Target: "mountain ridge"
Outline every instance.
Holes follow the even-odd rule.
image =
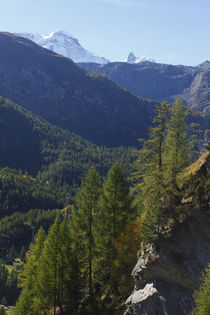
[[[160,102],[167,100],[169,102],[173,102],[179,96],[181,96],[186,106],[205,113],[210,113],[210,62],[207,61],[195,67],[191,66],[160,64],[155,62],[147,61],[143,61],[139,63],[133,63],[119,62],[109,63],[106,65],[101,65],[86,63],[81,63],[77,64],[82,68],[90,72],[101,74],[115,82],[117,84],[129,90],[134,94],[147,99],[154,99]]]

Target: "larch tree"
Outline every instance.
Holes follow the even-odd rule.
[[[40,314],[45,314],[46,311],[52,310],[55,315],[58,308],[61,313],[68,311],[72,314],[76,313],[79,302],[80,294],[80,275],[78,267],[77,257],[73,247],[69,225],[67,219],[61,220],[58,215],[55,221],[49,231],[42,253],[40,261],[40,270],[38,279],[40,302]]]
[[[36,307],[36,303],[38,299],[39,294],[38,281],[38,274],[40,266],[40,259],[45,240],[46,237],[43,228],[41,227],[35,237],[34,242],[30,246],[29,250],[26,255],[26,262],[24,266],[23,272],[19,275],[20,285],[22,290],[16,305],[16,313],[19,315],[38,315],[39,313]]]
[[[186,120],[187,110],[184,109],[182,99],[179,97],[176,102],[172,106],[170,112],[170,118],[167,124],[167,133],[165,141],[164,161],[165,167],[165,178],[166,184],[173,193],[174,193],[177,187],[177,176],[181,169],[189,163],[190,149],[190,145],[187,139],[187,127]]]
[[[75,239],[76,247],[78,252],[81,269],[84,274],[84,278],[88,279],[87,283],[84,285],[89,287],[88,288],[89,293],[88,293],[90,301],[93,297],[93,262],[95,254],[95,218],[97,210],[97,205],[100,194],[101,187],[100,186],[100,180],[99,175],[95,168],[96,167],[91,167],[87,175],[83,181],[80,189],[76,197],[76,206],[73,210],[72,219],[72,224],[73,236]]]
[[[140,195],[140,200],[143,200],[143,204],[144,214],[142,218],[143,222],[141,232],[142,240],[153,241],[157,238],[163,227],[165,222],[165,216],[162,201],[162,197],[164,193],[165,186],[164,179],[164,174],[165,170],[163,162],[164,151],[165,147],[166,129],[169,111],[168,104],[164,102],[156,106],[153,122],[153,126],[149,130],[149,139],[143,143],[142,149],[138,151],[138,158],[136,162],[137,171],[133,175],[134,181],[137,181],[136,188],[137,191]]]
[[[97,234],[98,256],[98,260],[101,261],[101,275],[110,278],[112,264],[116,256],[116,251],[114,241],[120,234],[124,229],[126,225],[129,221],[133,219],[134,215],[134,211],[131,205],[132,198],[129,192],[127,183],[123,175],[122,170],[118,163],[115,163],[110,170],[106,179],[103,186],[103,191],[99,201],[99,212],[97,218]]]
[[[202,282],[199,290],[195,292],[194,296],[196,304],[196,308],[194,309],[193,314],[198,315],[209,315],[210,313],[210,262],[202,276]]]

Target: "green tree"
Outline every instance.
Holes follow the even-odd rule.
[[[37,307],[40,311],[40,314],[44,314],[51,309],[53,310],[53,314],[56,314],[57,307],[61,313],[69,311],[72,315],[76,310],[78,305],[79,295],[79,274],[76,254],[72,248],[72,242],[68,225],[66,220],[60,221],[61,219],[57,215],[55,222],[50,228],[49,233],[45,242],[40,262],[40,271],[38,277],[39,291],[37,296],[39,297]]]
[[[165,222],[165,217],[162,199],[164,194],[165,188],[164,176],[165,170],[165,166],[163,162],[164,152],[165,148],[166,128],[168,118],[169,110],[167,103],[164,102],[156,106],[153,122],[153,126],[149,130],[149,139],[144,142],[142,149],[138,151],[138,157],[136,164],[137,171],[133,175],[133,180],[137,182],[135,189],[140,197],[140,202],[143,203],[143,210],[141,236],[142,240],[151,242],[155,240],[161,232]]]
[[[7,305],[8,305],[6,297],[4,296],[1,300],[1,304],[6,306]]]
[[[193,310],[193,314],[200,315],[209,315],[210,313],[210,263],[202,277],[202,283],[199,290],[195,293],[195,297],[196,307],[194,311]]]
[[[78,193],[76,197],[76,207],[73,211],[73,217],[72,215],[73,225],[73,233],[77,247],[79,255],[80,262],[84,275],[88,280],[87,284],[89,289],[89,297],[91,300],[93,293],[93,262],[95,254],[95,219],[97,208],[97,203],[99,198],[100,192],[100,178],[94,166],[89,171],[86,177],[82,183],[81,188]]]
[[[188,142],[187,144],[187,131],[186,118],[187,112],[184,108],[181,98],[178,98],[176,102],[172,106],[170,112],[170,118],[167,124],[167,134],[165,142],[164,162],[165,164],[165,180],[168,186],[174,193],[177,188],[177,176],[181,169],[189,163],[189,153],[190,153],[189,149],[190,147]]]
[[[34,243],[31,244],[29,250],[26,255],[26,262],[23,271],[20,275],[19,279],[22,290],[16,305],[16,311],[18,315],[37,315],[40,313],[36,309],[36,301],[38,294],[38,273],[40,269],[40,259],[45,239],[45,231],[41,227],[35,237]]]
[[[115,163],[109,172],[107,178],[104,182],[102,194],[99,201],[99,211],[97,219],[97,233],[98,255],[99,255],[98,260],[100,262],[100,272],[101,276],[110,279],[112,263],[116,256],[116,250],[114,245],[114,241],[120,234],[124,229],[127,223],[134,218],[134,210],[131,206],[132,199],[128,189],[128,186],[121,169],[118,163]]]
[[[39,289],[40,302],[38,306],[41,310],[49,310],[52,306],[54,315],[56,314],[56,308],[60,303],[60,290],[61,290],[59,277],[60,273],[60,265],[61,261],[60,252],[61,243],[60,234],[60,219],[57,215],[55,222],[51,227],[47,238],[43,250],[40,263],[40,268],[41,272],[40,272],[38,277]]]
[[[0,307],[0,315],[6,315],[6,311],[5,311],[4,307]]]

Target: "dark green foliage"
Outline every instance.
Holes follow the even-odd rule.
[[[93,163],[99,171],[101,175],[106,175],[109,168],[113,165],[115,160],[118,160],[125,170],[129,172],[129,168],[134,157],[131,149],[126,149],[122,147],[118,149],[109,149],[105,147],[99,147],[68,131],[52,125],[43,119],[33,114],[27,110],[15,104],[10,101],[0,97],[0,167],[8,166],[12,168],[23,169],[34,175],[44,166],[47,172],[47,166],[51,164],[49,168],[50,177],[54,176],[59,180],[59,184],[65,182],[70,185],[81,182],[81,178],[85,175]],[[64,170],[64,169],[69,171],[63,179]]]
[[[52,191],[47,183],[45,182],[40,183],[40,181],[21,171],[17,171],[13,169],[5,168],[0,170],[0,218],[18,211],[25,212],[33,208],[47,209],[63,208],[63,203],[57,200],[56,192]]]
[[[27,213],[15,213],[11,216],[7,216],[0,220],[0,246],[1,250],[0,257],[9,260],[10,264],[13,259],[17,257],[21,250],[22,246],[28,247],[32,239],[32,231],[31,226],[34,226],[36,232],[42,225],[47,232],[50,226],[54,221],[56,214],[57,210],[49,210],[47,211],[36,209],[28,211]],[[11,252],[15,252],[15,256],[13,253],[11,258]]]
[[[91,166],[94,165],[101,175],[105,176],[112,165],[118,161],[127,175],[132,167],[132,163],[135,158],[135,154],[131,148],[115,148],[109,149],[105,147],[99,147],[66,130],[51,125],[44,120],[10,101],[0,97],[0,126],[1,130],[0,135],[0,167],[11,167],[24,170],[18,173],[7,168],[3,172],[7,179],[2,183],[0,180],[0,191],[3,190],[3,195],[0,194],[1,211],[6,211],[5,215],[17,211],[25,211],[35,207],[46,209],[59,207],[68,204],[73,201],[73,198],[83,178]],[[27,175],[26,171],[33,175],[38,174],[36,178]],[[17,179],[13,179],[16,175],[20,175]],[[22,192],[23,188],[27,191],[23,194]],[[12,191],[7,192],[10,186]],[[20,158],[17,152],[21,152]],[[31,205],[28,208],[28,201]],[[33,194],[31,197],[31,190]]]
[[[7,266],[1,263],[0,266],[0,289],[1,287],[0,294],[0,299],[1,303],[0,304],[7,305],[13,305],[15,302],[19,294],[20,290],[17,289],[17,271],[13,266],[9,271],[8,266]]]

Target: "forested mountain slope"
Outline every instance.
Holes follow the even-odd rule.
[[[101,175],[105,175],[112,164],[117,160],[123,165],[124,169],[128,171],[134,156],[133,151],[122,147],[118,148],[109,149],[105,147],[99,147],[68,131],[52,125],[43,119],[33,114],[29,111],[20,106],[15,104],[9,100],[0,97],[0,167],[10,167],[25,170],[34,175],[39,171],[53,163],[60,162],[68,162],[71,166],[72,178],[77,179],[82,177],[93,163],[99,170]]]
[[[147,128],[150,123],[151,110],[154,106],[155,102],[140,99],[124,89],[120,88],[116,84],[102,76],[88,73],[80,68],[69,59],[41,47],[29,40],[9,33],[0,33],[0,95],[11,99],[52,123],[76,133],[97,144],[113,146],[137,144],[136,139],[145,136]]]

